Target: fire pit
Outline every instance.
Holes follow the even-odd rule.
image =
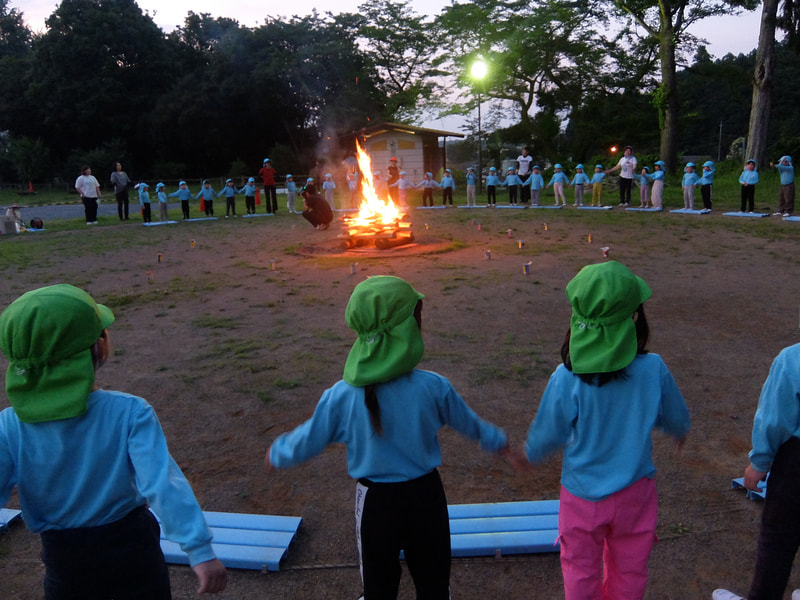
[[[358,217],[343,217],[342,233],[338,236],[342,241],[342,247],[348,249],[365,246],[373,246],[378,249],[387,249],[413,242],[415,238],[411,229],[412,224],[408,219],[408,215],[402,214],[399,218],[387,223],[374,219],[366,223]]]
[[[343,217],[342,233],[338,235],[342,248],[349,249],[365,246],[373,246],[378,249],[392,248],[413,242],[415,238],[411,229],[412,224],[406,213],[401,211],[390,198],[383,200],[379,198],[375,189],[372,176],[371,159],[357,142],[356,147],[358,164],[364,178],[362,187],[363,198],[357,215]]]

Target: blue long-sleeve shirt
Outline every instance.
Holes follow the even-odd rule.
[[[774,360],[762,389],[754,419],[752,434],[752,449],[749,454],[751,464],[757,471],[768,472],[780,446],[792,437],[800,437],[800,377],[796,366],[800,360],[800,343],[783,349]]]
[[[590,183],[594,184],[601,183],[605,177],[605,173],[601,171],[602,172],[595,172],[592,177]]]
[[[150,203],[150,197],[147,188],[141,188],[138,192],[138,197],[140,206]]]
[[[157,193],[157,195],[159,203],[167,204],[168,202],[168,198],[166,192],[163,191],[163,189]]]
[[[561,183],[568,184],[569,180],[566,174],[562,171],[558,171],[553,174],[551,179],[547,185],[548,187],[555,183]]]
[[[682,180],[682,187],[690,187],[695,185],[699,180],[698,174],[694,172],[688,172],[684,173]]]
[[[442,189],[449,188],[455,191],[455,182],[452,176],[445,175],[439,185]]]
[[[690,418],[686,404],[671,374],[660,356],[653,354],[639,354],[626,369],[626,377],[612,381],[600,387],[585,383],[562,364],[552,374],[527,437],[525,452],[529,462],[539,463],[548,455],[563,448],[561,484],[571,493],[588,501],[598,501],[626,488],[643,477],[653,477],[656,470],[652,460],[651,430],[658,428],[680,440],[690,429]]]
[[[571,185],[581,185],[590,183],[591,181],[585,172],[576,172],[570,184]]]
[[[702,171],[702,176],[698,182],[699,185],[709,185],[713,184],[713,182],[715,171],[715,167],[711,167],[711,169],[707,171],[705,170]]]
[[[212,536],[189,484],[169,453],[162,429],[151,406],[141,398],[120,392],[97,390],[89,395],[87,413],[73,418],[37,423],[21,423],[12,407],[0,412],[0,506],[5,505],[15,484],[26,525],[32,532],[104,525],[119,520],[132,510],[147,503],[158,517],[166,538],[179,543],[193,565],[215,558],[211,543]]]
[[[237,192],[241,194],[243,193],[247,197],[254,197],[256,192],[256,187],[255,183],[247,183]]]
[[[177,197],[181,201],[188,201],[194,197],[193,193],[187,188],[180,188],[174,192],[169,194],[169,197]]]
[[[522,185],[523,183],[520,177],[516,174],[510,174],[506,176],[506,177],[503,183],[504,186],[508,187],[513,186]]]
[[[532,190],[541,190],[545,188],[543,177],[540,173],[532,173],[529,178],[525,181],[523,185],[530,185]]]
[[[530,185],[531,190],[541,190],[545,187],[543,178],[541,173],[533,173],[523,182],[523,186],[527,186]]]
[[[210,187],[204,187],[196,194],[195,198],[199,198],[202,197],[205,201],[209,201],[214,199],[218,194]]]
[[[486,181],[486,185],[489,186],[500,186],[502,185],[500,180],[498,176],[493,174],[491,174],[487,176]]]
[[[233,198],[238,192],[234,186],[225,185],[219,193],[218,196],[223,196],[227,198]]]
[[[744,169],[742,173],[739,178],[739,183],[741,184],[756,185],[759,181],[759,175],[757,170],[752,170]]]
[[[779,163],[774,166],[779,171],[780,177],[780,181],[781,185],[788,185],[794,183],[794,167],[791,165],[784,165]]]
[[[374,432],[364,400],[364,390],[341,381],[324,392],[312,417],[294,430],[278,437],[270,448],[271,465],[280,468],[290,467],[319,454],[330,443],[345,443],[347,450],[348,473],[355,479],[364,477],[376,482],[402,482],[421,477],[441,465],[441,454],[437,432],[446,424],[466,437],[479,441],[482,448],[492,452],[500,450],[507,445],[506,435],[501,429],[479,418],[457,393],[448,380],[437,373],[416,369],[377,387],[382,429],[381,436]]]

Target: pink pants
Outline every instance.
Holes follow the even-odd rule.
[[[640,600],[644,597],[648,574],[647,563],[654,542],[657,519],[657,497],[654,480],[644,477],[628,487],[599,502],[584,500],[561,488],[559,519],[560,555],[566,600]]]

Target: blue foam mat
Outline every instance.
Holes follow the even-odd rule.
[[[471,205],[473,206],[465,205],[458,205],[458,208],[468,209],[481,208],[487,208],[487,206],[485,205]]]
[[[767,217],[770,215],[767,213],[759,213],[753,212],[753,213],[737,211],[738,212],[726,212],[722,214],[725,216],[741,217],[750,218],[760,218]]]
[[[166,221],[161,221],[146,223],[141,224],[148,227],[164,225],[177,224],[178,222],[179,221],[170,220]]]
[[[790,216],[786,217],[783,217],[782,221],[799,222],[800,222],[800,216]]]
[[[535,209],[563,209],[565,205],[546,205],[540,204],[538,205],[531,205],[530,208]]]
[[[575,207],[578,209],[581,210],[612,210],[614,206],[610,205],[595,206],[587,205],[582,206]]]
[[[712,212],[710,209],[691,209],[684,208],[680,209],[671,209],[669,212],[679,214],[688,214],[699,215],[708,214]]]
[[[242,215],[242,218],[265,217],[270,216],[274,216],[274,214],[272,213],[258,213],[256,214],[249,214]]]
[[[448,505],[451,535],[451,556],[456,557],[466,557],[558,552],[560,547],[558,540],[558,520],[559,500],[531,501],[495,503]]]
[[[744,485],[744,478],[742,477],[732,479],[731,484],[731,489],[744,489],[746,492],[746,497],[751,500],[765,500],[767,489],[767,481],[769,477],[769,474],[767,474],[766,480],[758,483],[759,492],[746,489]]]
[[[280,561],[285,557],[302,521],[300,517],[228,513],[204,511],[204,515],[214,537],[212,546],[217,557],[226,567],[253,570],[279,571]],[[161,547],[167,562],[177,564],[188,564],[188,557],[177,544],[164,538],[162,533]]]
[[[444,209],[448,207],[444,206],[440,205],[441,206],[420,206],[416,207],[418,211],[419,210],[425,210],[440,209]]]
[[[634,212],[663,212],[663,208],[646,208],[632,207],[628,207],[624,210]]]
[[[6,530],[10,524],[21,517],[21,511],[14,509],[2,508],[0,511],[0,532]]]
[[[218,217],[201,217],[199,218],[192,218],[182,220],[185,222],[194,222],[205,221],[218,220]]]

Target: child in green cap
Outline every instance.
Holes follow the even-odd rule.
[[[74,286],[61,284],[30,291],[9,305],[0,316],[0,347],[9,361],[5,384],[10,407],[0,412],[0,506],[6,504],[15,485],[26,526],[41,536],[45,578],[45,600],[68,598],[170,598],[169,573],[161,550],[159,526],[148,506],[158,515],[166,537],[180,544],[199,580],[199,593],[215,593],[225,589],[227,573],[211,547],[211,534],[190,486],[169,453],[164,435],[152,407],[143,399],[120,392],[99,389],[95,382],[95,371],[111,356],[108,328],[115,319],[111,311]]]
[[[563,447],[559,524],[562,569],[566,600],[593,598],[644,598],[647,579],[647,562],[655,537],[657,510],[651,432],[655,427],[663,430],[682,443],[690,427],[688,409],[669,370],[658,355],[646,353],[649,330],[642,305],[652,294],[647,284],[619,262],[611,261],[584,267],[565,289],[573,310],[570,326],[561,350],[563,362],[551,376],[526,440],[525,453],[529,462],[538,464],[549,454]]]
[[[442,463],[437,433],[445,425],[478,442],[485,451],[507,453],[507,440],[504,431],[478,418],[443,376],[416,368],[424,352],[421,330],[422,295],[401,278],[377,275],[357,285],[346,307],[345,321],[358,335],[344,367],[344,379],[324,392],[312,417],[294,430],[275,439],[265,458],[265,468],[287,468],[321,453],[328,444],[345,443],[347,450],[348,472],[356,481],[356,525],[365,600],[396,598],[401,574],[399,555],[403,552],[419,598],[448,600],[451,549],[447,502],[437,468]]]

